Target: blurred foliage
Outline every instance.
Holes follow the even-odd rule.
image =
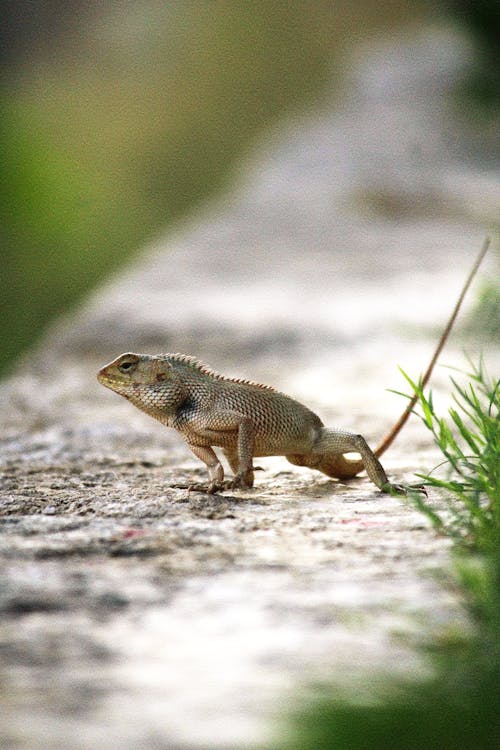
[[[464,388],[453,381],[455,406],[449,410],[450,420],[442,419],[434,411],[431,395],[425,395],[419,385],[406,378],[418,394],[424,423],[430,429],[451,473],[451,479],[441,480],[429,475],[424,477],[426,484],[446,490],[439,508],[433,507],[427,499],[416,493],[410,498],[438,530],[453,538],[456,555],[456,576],[475,627],[472,638],[443,639],[427,646],[433,672],[431,677],[406,682],[387,680],[382,688],[374,687],[368,701],[349,700],[328,686],[320,688],[317,700],[311,701],[297,712],[280,747],[290,750],[452,750],[489,750],[500,747],[500,490],[498,483],[500,464],[500,426],[498,421],[500,402],[500,381],[490,381],[481,362],[472,366],[471,379]]]
[[[375,30],[416,17],[415,4],[407,0],[383,0],[379,3],[319,0],[307,5],[266,0],[188,0],[167,3],[156,0],[111,3],[20,0],[3,6],[2,46],[6,54],[0,100],[2,111],[0,134],[5,215],[2,225],[2,286],[0,324],[3,346],[0,371],[40,333],[52,316],[64,309],[153,235],[182,216],[215,191],[228,184],[234,164],[263,128],[291,109],[306,106],[331,80],[334,63],[351,43]]]
[[[457,646],[447,648],[446,664],[439,668],[436,676],[427,680],[410,684],[390,685],[373,705],[358,705],[340,700],[333,692],[329,699],[327,692],[314,706],[298,715],[282,747],[288,750],[394,750],[489,750],[500,747],[500,722],[498,709],[500,696],[500,661],[497,643],[487,641],[493,650],[490,656],[481,643],[469,644],[465,649]]]
[[[463,93],[485,108],[498,110],[500,103],[500,62],[498,52],[500,33],[500,12],[497,0],[448,0],[451,13],[470,32],[474,42],[475,52],[475,61],[473,66],[464,82]]]
[[[436,530],[451,537],[459,547],[468,547],[487,556],[493,555],[500,542],[500,379],[492,380],[485,369],[482,358],[477,365],[469,358],[470,371],[466,373],[469,379],[466,387],[461,386],[455,378],[450,377],[453,406],[448,409],[448,417],[441,417],[435,412],[432,390],[426,395],[421,383],[413,380],[401,369],[403,375],[411,388],[410,400],[413,394],[417,394],[422,422],[431,433],[444,459],[436,469],[445,468],[445,477],[440,471],[417,475],[428,486],[445,490],[438,507],[423,493],[410,492],[409,496],[419,511],[426,515]]]
[[[4,216],[1,226],[2,294],[0,300],[0,332],[3,344],[0,372],[37,337],[52,317],[66,308],[162,229],[179,219],[208,196],[228,185],[238,160],[265,128],[288,112],[309,105],[332,81],[332,74],[340,67],[346,48],[376,32],[389,33],[396,25],[414,23],[427,12],[425,0],[380,0],[377,4],[367,0],[317,0],[309,4],[264,0],[122,0],[112,3],[54,0],[21,0],[3,4],[0,43],[5,58],[2,70],[0,138]]]

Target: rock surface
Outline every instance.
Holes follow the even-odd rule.
[[[221,371],[271,383],[315,408],[326,423],[358,430],[374,445],[391,425],[405,404],[386,388],[405,389],[397,365],[417,377],[425,365],[494,212],[495,182],[479,159],[471,160],[446,96],[463,63],[459,40],[442,31],[373,47],[352,69],[342,106],[315,111],[276,132],[242,171],[241,183],[230,193],[147,250],[133,266],[103,287],[72,318],[60,322],[1,388],[2,438],[0,522],[2,685],[1,747],[53,750],[270,747],[282,721],[314,680],[328,679],[363,696],[385,672],[416,672],[426,668],[414,647],[424,639],[467,626],[460,600],[446,584],[450,549],[404,501],[381,495],[364,477],[343,485],[276,459],[263,459],[255,489],[210,497],[172,488],[171,483],[205,479],[204,470],[176,436],[97,384],[95,370],[122,351],[181,351],[196,355]],[[383,461],[390,475],[404,481],[438,461],[427,434],[415,419]],[[463,366],[462,344],[455,336],[441,361]],[[447,373],[436,371],[436,397],[446,404]]]

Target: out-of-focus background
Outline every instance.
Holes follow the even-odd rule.
[[[20,0],[2,4],[1,42],[4,53],[2,91],[1,152],[4,217],[1,228],[1,260],[0,333],[2,341],[0,372],[5,372],[18,355],[37,339],[52,318],[70,307],[108,273],[126,262],[143,244],[220,190],[228,190],[242,160],[265,130],[290,113],[304,111],[327,91],[342,90],[345,63],[355,46],[375,35],[389,35],[404,27],[410,33],[433,16],[455,25],[470,48],[471,63],[456,91],[456,111],[467,120],[480,141],[482,133],[491,134],[498,108],[498,69],[494,60],[499,18],[494,0],[451,0],[439,3],[410,0],[347,0],[294,3],[259,0],[122,0],[116,3]]]

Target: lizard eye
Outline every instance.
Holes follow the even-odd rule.
[[[129,360],[126,360],[119,365],[118,366],[118,370],[123,373],[129,373],[133,371],[136,367],[137,363]]]

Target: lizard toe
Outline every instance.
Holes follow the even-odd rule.
[[[233,479],[228,481],[228,489],[237,489],[239,488],[244,489],[249,489],[253,487],[253,478],[243,474],[236,474]]]
[[[406,489],[403,485],[397,484],[393,484],[388,482],[380,487],[381,492],[393,495],[399,495],[399,496],[408,494]]]

